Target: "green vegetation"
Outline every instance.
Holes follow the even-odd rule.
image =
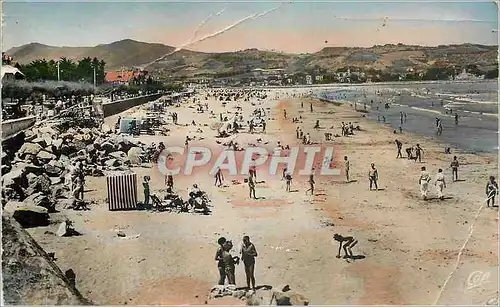
[[[59,73],[61,81],[82,82],[86,82],[93,83],[94,73],[94,67],[96,74],[96,84],[98,85],[104,83],[105,73],[105,62],[96,58],[91,59],[90,57],[84,58],[77,62],[73,62],[72,60],[63,57],[59,61]],[[50,80],[54,81],[58,81],[58,62],[52,60],[40,59],[32,62],[26,65],[16,65],[25,75],[27,80],[32,82],[41,81],[46,81]]]

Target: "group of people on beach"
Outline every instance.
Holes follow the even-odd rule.
[[[256,290],[255,273],[255,259],[258,255],[254,244],[250,240],[249,236],[245,235],[239,247],[238,253],[241,257],[232,255],[231,252],[233,245],[232,241],[228,240],[224,237],[220,237],[217,242],[219,246],[215,255],[215,262],[216,260],[219,273],[219,278],[218,285],[224,285],[227,278],[227,280],[229,285],[236,285],[236,280],[235,276],[236,270],[236,265],[239,265],[241,259],[242,260],[244,267],[246,277],[247,287],[248,290],[252,289],[254,291]]]

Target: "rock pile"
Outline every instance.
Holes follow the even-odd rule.
[[[23,208],[18,208],[18,212],[14,215],[25,228],[44,224],[40,207],[45,208],[48,213],[54,212],[57,203],[65,199],[71,198],[72,181],[71,174],[78,163],[82,163],[85,176],[103,176],[105,171],[111,171],[128,170],[132,161],[140,164],[143,144],[135,144],[118,135],[113,134],[110,129],[84,128],[75,127],[64,130],[58,130],[57,125],[53,124],[25,131],[21,147],[5,145],[2,155],[2,189],[3,207],[11,200],[24,202]],[[15,202],[13,206],[20,207]]]
[[[240,299],[246,302],[246,305],[265,305],[269,306],[286,305],[309,305],[309,300],[302,295],[298,293],[291,291],[289,285],[280,286],[275,289],[270,286],[264,286],[256,290],[255,292],[251,291],[246,291],[242,288],[238,288],[234,285],[218,285],[213,287],[208,297],[211,300],[228,296]]]

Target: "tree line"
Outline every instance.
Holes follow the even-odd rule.
[[[31,82],[44,81],[50,80],[54,81],[58,81],[58,62],[59,64],[59,81],[82,82],[94,83],[94,68],[95,70],[96,84],[99,85],[104,83],[105,77],[105,62],[94,57],[93,59],[89,57],[84,58],[76,62],[63,56],[59,61],[42,59],[38,59],[28,64],[20,64],[16,65],[24,74],[27,80]]]

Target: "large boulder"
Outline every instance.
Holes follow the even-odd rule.
[[[46,138],[38,137],[31,142],[32,143],[37,144],[44,148],[50,145],[51,145],[52,141],[51,142],[50,138],[48,143]]]
[[[62,173],[63,169],[53,165],[54,164],[47,163],[49,164],[44,164],[44,169],[48,176],[53,177],[59,177]],[[53,159],[51,162],[54,161]]]
[[[35,156],[42,150],[42,146],[38,145],[40,144],[28,143],[24,143],[21,147],[18,152],[18,156],[22,159],[24,159],[27,154]]]
[[[56,159],[57,157],[53,154],[49,152],[43,150],[39,152],[36,157],[37,157],[38,160],[43,164],[50,162],[50,160]]]
[[[15,164],[13,169],[24,170],[27,175],[29,173],[37,175],[41,175],[44,171],[43,167],[35,165],[31,163],[20,162]]]
[[[142,161],[141,157],[144,155],[142,148],[138,147],[134,147],[129,150],[127,154],[129,162],[133,164],[140,164]]]
[[[131,162],[130,161],[127,154],[125,152],[121,151],[116,151],[118,152],[113,152],[109,154],[111,157],[115,158],[120,161],[119,162],[123,164],[127,164]]]
[[[60,150],[60,149],[64,142],[64,140],[60,138],[56,139],[52,141],[52,145],[53,149],[57,150],[56,151]]]
[[[26,192],[29,195],[33,194],[37,192],[41,192],[45,194],[50,194],[51,189],[51,185],[52,185],[50,177],[46,174],[44,174],[37,176],[37,177],[33,184],[31,184]]]
[[[20,223],[22,227],[26,228],[44,226],[48,226],[50,222],[47,208],[39,207],[20,202],[9,201],[5,206],[4,210],[4,214],[8,216],[12,216],[16,221]]]
[[[309,300],[302,295],[298,293],[290,291],[286,292],[275,291],[273,294],[274,302],[278,305],[299,305],[303,306],[309,304]],[[271,304],[273,303],[272,301]]]
[[[70,282],[59,268],[48,255],[15,220],[6,216],[2,216],[2,243],[3,253],[2,257],[3,287],[3,301],[5,305],[91,305],[90,301],[86,300]]]
[[[69,198],[71,196],[70,194],[69,187],[60,182],[61,183],[54,183],[51,190],[51,195],[53,199],[65,198]]]
[[[10,172],[2,176],[2,187],[7,187],[15,185],[17,185],[23,180],[25,176],[22,170],[20,169],[15,169]]]
[[[49,197],[40,192],[31,195],[27,197],[24,201],[25,204],[30,207],[36,207],[34,206],[42,207],[48,210],[49,213],[55,212],[55,204],[51,201]]]
[[[107,154],[108,154],[115,151],[115,145],[113,143],[109,142],[105,142],[101,144],[100,143],[100,148]]]
[[[105,160],[105,165],[108,167],[112,167],[116,166],[116,167],[120,165],[119,161],[116,159],[110,159],[106,161]]]

